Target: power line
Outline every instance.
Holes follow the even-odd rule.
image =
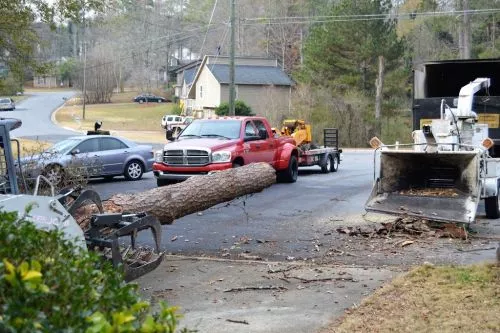
[[[213,18],[217,4],[217,0],[215,0],[214,4],[209,21],[208,26],[207,24],[207,29],[205,33],[203,41],[199,52],[200,56],[201,56],[208,33],[210,28],[210,24],[212,23]]]
[[[366,14],[336,15],[303,16],[268,17],[256,17],[242,18],[241,20],[245,22],[244,25],[259,25],[292,24],[297,24],[329,22],[369,21],[374,20],[399,19],[413,20],[418,17],[435,17],[461,15],[477,15],[499,13],[500,9],[490,8],[491,9],[468,10],[459,10],[424,12],[398,13]]]
[[[162,46],[156,48],[145,50],[141,52],[139,52],[126,56],[120,57],[120,60],[129,59],[134,57],[142,53],[144,53],[152,51],[158,51],[163,49],[167,47],[166,45],[162,45]],[[101,67],[114,64],[114,63],[118,61],[115,60],[111,60],[109,61],[91,66],[87,66],[87,70]],[[198,36],[196,33],[192,35],[182,37],[182,39],[177,39],[169,40],[169,42],[173,42],[187,39]],[[220,27],[213,30],[218,30],[222,28],[223,27]],[[135,51],[131,51],[129,52],[133,52]]]

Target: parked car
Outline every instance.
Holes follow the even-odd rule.
[[[21,159],[21,164],[27,178],[34,178],[41,174],[54,184],[60,185],[65,176],[73,172],[88,177],[103,177],[108,179],[122,175],[129,180],[138,180],[142,178],[143,173],[151,171],[154,158],[153,150],[151,145],[139,145],[123,138],[109,135],[88,135],[72,137],[57,143],[41,154]]]
[[[141,94],[135,97],[133,100],[135,102],[141,103],[141,104],[145,102],[155,102],[160,103],[165,102],[169,102],[171,101],[163,97],[154,95],[152,94],[144,93],[146,94]]]
[[[15,103],[13,99],[11,98],[0,98],[0,111],[11,111],[15,110]]]

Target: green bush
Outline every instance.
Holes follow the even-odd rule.
[[[22,91],[21,85],[18,80],[16,80],[10,73],[8,76],[4,78],[0,78],[0,95],[9,96],[15,96],[18,91]]]
[[[250,116],[254,115],[250,106],[249,106],[244,102],[236,99],[235,104],[235,115],[238,116]],[[229,103],[225,102],[219,105],[215,110],[216,115],[221,116],[225,116],[229,115]]]
[[[175,331],[180,315],[176,313],[176,308],[162,303],[159,313],[152,314],[149,303],[141,301],[138,295],[136,284],[128,284],[123,281],[123,274],[108,262],[103,260],[95,253],[84,251],[77,251],[71,242],[65,240],[59,231],[40,231],[30,222],[18,218],[16,213],[0,211],[0,292],[0,332],[160,332],[171,333]]]

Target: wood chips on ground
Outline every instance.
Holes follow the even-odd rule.
[[[402,195],[419,196],[424,196],[445,197],[455,197],[459,196],[459,195],[456,189],[452,188],[423,188],[421,189],[410,189],[402,190],[398,193]]]

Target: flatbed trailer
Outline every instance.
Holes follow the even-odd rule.
[[[326,128],[324,131],[324,144],[322,148],[313,148],[308,144],[299,146],[299,155],[298,157],[299,167],[310,166],[320,166],[323,173],[334,172],[338,170],[342,155],[342,149],[339,149],[338,129],[334,128]]]

